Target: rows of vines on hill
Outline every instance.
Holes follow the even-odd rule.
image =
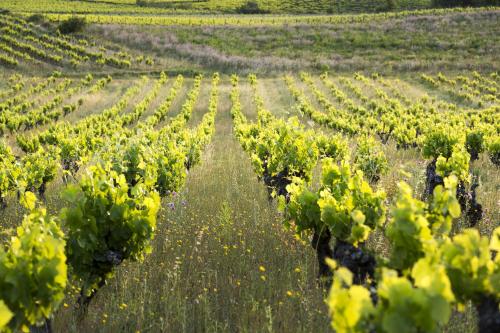
[[[51,66],[61,68],[78,68],[83,66],[92,67],[101,67],[106,66],[123,69],[141,65],[150,66],[154,64],[154,60],[150,57],[134,56],[124,51],[115,51],[83,38],[78,38],[61,34],[59,30],[53,31],[45,29],[40,25],[29,22],[21,17],[12,14],[0,13],[0,65],[8,67],[17,67],[22,64],[29,65],[45,64]]]
[[[404,18],[409,16],[444,15],[448,15],[454,13],[472,13],[486,11],[490,10],[495,11],[497,7],[489,8],[447,8],[412,10],[366,14],[327,15],[323,14],[315,15],[193,15],[193,13],[173,15],[139,15],[122,13],[118,15],[120,13],[101,14],[91,10],[85,14],[68,14],[65,10],[61,13],[44,13],[44,16],[48,19],[55,22],[60,22],[68,19],[72,17],[79,17],[84,18],[88,23],[109,24],[156,25],[209,26],[273,26],[314,24],[334,24],[367,23],[381,22],[392,19]],[[26,8],[21,12],[32,13],[32,10]]]

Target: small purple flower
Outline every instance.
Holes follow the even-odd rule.
[[[172,202],[171,202],[166,205],[172,210],[176,209],[175,208],[175,204]]]
[[[175,191],[173,191],[172,194],[173,197],[176,197],[178,193]]]
[[[188,203],[184,200],[183,199],[181,203],[184,208],[187,204]]]

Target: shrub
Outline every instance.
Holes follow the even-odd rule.
[[[70,34],[80,32],[85,28],[86,22],[84,18],[76,17],[72,17],[60,23],[59,27],[58,25],[58,30],[63,34]]]
[[[500,0],[433,0],[432,2],[432,6],[435,7],[469,7],[490,6],[496,6],[500,5]]]
[[[396,1],[394,0],[386,0],[386,10],[388,11],[392,11],[396,9]]]
[[[237,12],[241,14],[266,14],[270,12],[268,11],[260,8],[258,3],[254,1],[249,1],[244,4],[241,7],[237,8]]]
[[[28,22],[39,23],[43,21],[44,19],[43,15],[39,14],[34,14],[30,16],[29,16],[27,20]]]

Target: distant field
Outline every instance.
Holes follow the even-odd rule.
[[[29,0],[25,1],[13,0],[0,0],[0,7],[14,11],[31,12],[76,13],[113,13],[144,14],[191,13],[235,13],[247,0],[208,0],[204,1],[192,0],[142,0],[140,7],[135,0],[99,0],[91,1],[49,0]],[[259,7],[264,10],[274,13],[351,13],[384,11],[388,9],[388,0],[257,0]],[[431,0],[395,0],[392,10],[420,9],[430,7]]]
[[[500,26],[498,22],[499,11],[494,10],[470,13],[451,13],[439,15],[404,16],[400,18],[381,18],[377,16],[367,16],[364,22],[329,24],[303,24],[278,26],[266,25],[256,27],[234,26],[175,26],[168,29],[158,26],[113,25],[105,24],[96,26],[93,31],[98,35],[121,45],[152,51],[158,56],[187,60],[203,68],[228,72],[235,71],[256,71],[266,73],[309,68],[316,71],[333,70],[340,71],[363,70],[376,70],[381,72],[458,70],[472,68],[491,71],[499,70],[498,58],[500,42]]]
[[[468,69],[483,71],[499,71],[498,56],[500,52],[500,26],[498,22],[500,9],[487,9],[426,10],[411,12],[354,15],[286,16],[174,16],[162,17],[90,15],[84,16],[88,22],[97,22],[88,26],[85,32],[72,36],[58,37],[50,36],[57,28],[58,20],[40,25],[29,23],[17,16],[17,22],[6,15],[0,16],[0,24],[5,24],[0,45],[7,46],[2,51],[18,61],[20,67],[43,72],[50,68],[62,68],[77,73],[85,68],[110,73],[128,71],[160,71],[167,66],[170,71],[208,71],[278,74],[283,71],[309,70],[319,72],[328,70],[343,71],[378,71],[382,73],[392,73],[422,71],[457,71]],[[12,52],[7,48],[14,46],[32,55],[28,58]],[[66,14],[54,14],[50,19],[62,20]],[[149,20],[170,20],[159,24],[147,24]],[[56,43],[57,47],[50,48],[47,42]],[[173,25],[167,29],[160,24],[164,23]],[[44,66],[32,66],[41,60]],[[136,20],[142,20],[141,24],[130,24]],[[43,54],[57,56],[52,58]]]

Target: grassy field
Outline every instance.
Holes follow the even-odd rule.
[[[173,58],[192,62],[195,67],[226,72],[259,72],[263,73],[304,70],[325,71],[374,71],[398,73],[412,71],[456,71],[473,68],[486,71],[498,71],[497,59],[500,31],[497,11],[486,11],[474,14],[449,14],[444,17],[427,16],[385,20],[381,22],[328,25],[303,25],[280,27],[179,27],[170,27],[167,32],[163,27],[104,25],[97,26],[91,31],[119,44]]]
[[[98,79],[110,75],[114,78],[100,90],[92,92],[86,87],[63,99],[57,108],[83,100],[74,112],[33,128],[5,132],[2,139],[21,160],[25,155],[15,138],[20,135],[36,135],[60,123],[76,124],[116,104],[130,87],[141,86],[120,114],[132,114],[136,105],[154,89],[160,72],[165,70],[169,78],[136,121],[124,126],[134,130],[156,112],[173,88],[176,74],[185,78],[164,119],[154,129],[166,127],[182,112],[197,73],[205,75],[186,128],[195,129],[209,110],[210,78],[215,71],[220,73],[215,131],[210,143],[202,152],[200,163],[188,171],[185,184],[179,192],[163,197],[151,252],[142,262],[125,261],[116,268],[116,275],[97,293],[84,316],[77,305],[80,283],[69,280],[64,299],[52,319],[54,332],[330,332],[331,322],[325,302],[329,287],[317,281],[318,264],[308,233],[300,236],[284,225],[284,217],[278,210],[276,200],[270,198],[265,184],[257,178],[250,159],[237,140],[231,115],[231,73],[239,74],[242,112],[252,121],[257,120],[257,108],[247,74],[256,73],[259,77],[257,92],[275,117],[287,119],[296,115],[305,128],[330,135],[339,132],[317,124],[307,117],[285,82],[284,75],[289,75],[314,108],[325,114],[329,112],[301,76],[302,72],[310,73],[313,83],[334,109],[347,110],[346,104],[337,100],[320,75],[326,71],[331,82],[357,106],[369,109],[372,102],[384,102],[382,92],[408,109],[425,99],[425,107],[434,107],[446,117],[450,109],[459,112],[490,112],[498,120],[500,95],[494,87],[500,86],[500,41],[499,8],[491,8],[477,11],[397,17],[356,23],[241,26],[233,25],[160,26],[156,25],[88,24],[83,31],[62,38],[74,47],[53,49],[26,37],[47,34],[55,38],[57,23],[42,21],[29,26],[30,32],[19,34],[9,30],[9,34],[50,54],[63,55],[60,63],[47,61],[32,49],[33,60],[20,59],[11,51],[0,51],[19,60],[19,65],[0,65],[0,105],[15,96],[27,95],[10,108],[27,100],[33,103],[18,114],[28,114],[52,100],[56,93],[43,94],[66,78],[73,79],[69,87],[76,87],[80,79],[90,72]],[[0,1],[0,6],[16,13],[60,13],[119,14],[232,13],[244,1],[149,1],[140,8],[131,0],[89,1]],[[423,158],[420,146],[401,150],[393,139],[385,143],[373,133],[388,162],[388,171],[373,188],[384,189],[387,194],[386,205],[395,204],[398,182],[405,179],[414,190],[417,199],[424,196],[426,166],[430,160]],[[482,235],[489,237],[500,224],[500,172],[485,150],[469,167],[479,178],[478,198],[485,216],[476,227]],[[275,13],[376,12],[386,1],[288,1],[260,1],[262,8]],[[7,207],[0,212],[0,238],[5,245],[26,213],[14,192],[6,196]],[[471,302],[465,302],[464,311],[454,311],[447,325],[440,327],[443,332],[478,332],[477,313]],[[55,217],[66,204],[60,196],[66,186],[59,167],[57,175],[47,186],[45,197],[39,199]],[[390,251],[388,241],[381,230],[370,235],[366,246],[382,258]],[[465,76],[473,82],[478,74],[485,86],[480,88],[438,80],[441,71],[449,79]],[[62,71],[61,76],[41,91],[28,93],[31,87],[45,81],[54,70]],[[428,8],[428,1],[396,1],[398,9]],[[349,146],[349,160],[354,161],[360,136],[343,135]],[[454,222],[452,234],[459,234],[468,224],[463,215]],[[433,87],[421,77],[423,73],[437,79],[439,85]],[[319,186],[320,165],[314,171],[313,186]],[[130,65],[117,65],[107,58],[130,60]],[[102,52],[101,57],[82,59],[89,52]],[[26,82],[19,90],[10,90],[14,82]],[[83,167],[71,182],[77,182],[84,172]],[[82,46],[77,55],[71,53],[76,44]],[[362,73],[369,79],[360,81],[356,73]],[[492,87],[489,99],[482,90]],[[112,142],[111,135],[103,134],[103,140]],[[140,56],[151,58],[151,64],[146,63]],[[69,63],[71,59],[80,59],[77,65]],[[108,63],[100,64],[97,59],[108,59]],[[20,78],[9,79],[14,74],[22,74]]]

